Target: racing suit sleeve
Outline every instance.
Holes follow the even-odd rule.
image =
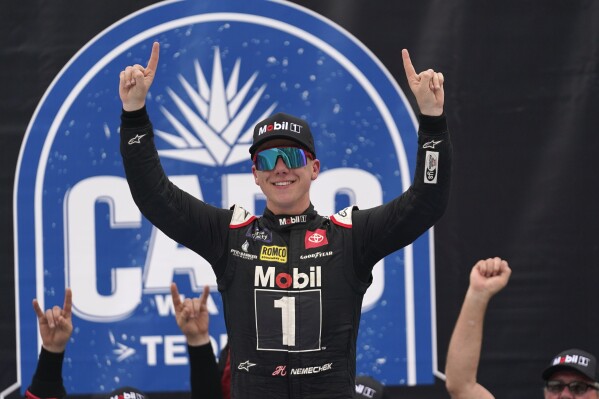
[[[39,356],[36,370],[31,383],[25,394],[25,399],[35,399],[66,398],[66,391],[63,385],[62,374],[62,368],[64,356],[64,352],[60,353],[53,353],[48,351],[42,347]]]
[[[214,207],[198,199],[179,188],[170,181],[163,169],[155,146],[153,128],[145,107],[139,110],[131,112],[123,111],[121,116],[120,147],[125,173],[134,201],[144,216],[155,226],[172,239],[194,251],[207,260],[213,267],[218,277],[224,270],[224,262],[218,262],[226,252],[228,227],[232,215],[232,211]]]
[[[221,386],[221,379],[220,374],[211,345],[210,343],[198,346],[187,346],[188,350],[190,365],[190,373],[191,399],[222,399]]]
[[[411,243],[433,225],[444,213],[449,197],[451,170],[452,148],[445,115],[437,116],[438,117],[419,115],[418,149],[416,167],[412,184],[402,195],[383,205],[369,209],[354,211],[352,215],[354,254],[356,272],[361,281],[368,281],[372,269],[379,260]]]

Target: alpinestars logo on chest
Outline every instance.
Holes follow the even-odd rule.
[[[238,367],[239,370],[244,370],[249,372],[249,368],[254,366],[257,365],[248,361],[250,360],[246,360],[245,362],[239,364]]]

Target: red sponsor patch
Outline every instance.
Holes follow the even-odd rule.
[[[305,237],[305,249],[320,247],[329,244],[326,235],[326,231],[322,229],[318,229],[315,231],[307,231]]]

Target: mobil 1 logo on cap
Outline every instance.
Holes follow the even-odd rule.
[[[279,122],[275,122],[258,127],[258,135],[261,136],[262,134],[284,130],[290,131],[298,134],[302,134],[301,133],[302,126],[298,124],[286,121]]]
[[[353,203],[367,209],[399,196],[411,183],[417,146],[415,117],[396,81],[367,48],[335,23],[302,7],[282,1],[163,1],[124,18],[95,37],[67,64],[48,89],[31,122],[22,147],[15,188],[15,230],[17,234],[18,321],[21,391],[33,375],[39,347],[36,320],[30,309],[31,298],[37,297],[43,307],[61,303],[66,285],[73,290],[74,331],[63,376],[69,394],[108,392],[120,385],[143,386],[146,392],[189,389],[185,340],[176,326],[170,305],[169,286],[173,279],[187,296],[197,296],[204,284],[217,284],[208,262],[166,237],[143,218],[130,197],[119,152],[119,120],[118,74],[125,65],[146,64],[153,40],[161,43],[160,63],[146,104],[156,133],[155,141],[165,170],[175,184],[208,203],[225,208],[236,202],[259,215],[265,206],[259,188],[253,183],[249,153],[255,123],[277,112],[290,113],[308,121],[324,169],[312,188],[312,199],[319,213],[327,216]],[[430,238],[427,232],[417,242],[380,262],[374,269],[374,283],[365,295],[358,347],[358,374],[375,374],[386,384],[431,384],[434,341],[431,307],[432,267],[429,254]],[[227,342],[219,294],[210,297],[212,343],[218,351]]]

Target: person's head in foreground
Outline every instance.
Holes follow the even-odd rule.
[[[127,386],[126,387],[122,387],[115,390],[108,394],[104,399],[149,399],[149,397],[144,393],[136,388]]]
[[[546,398],[557,398],[561,399],[578,398],[599,398],[599,377],[597,373],[597,365],[595,356],[589,353],[579,349],[570,349],[560,353],[554,357],[547,368],[543,371],[542,376],[545,383],[544,393]]]

